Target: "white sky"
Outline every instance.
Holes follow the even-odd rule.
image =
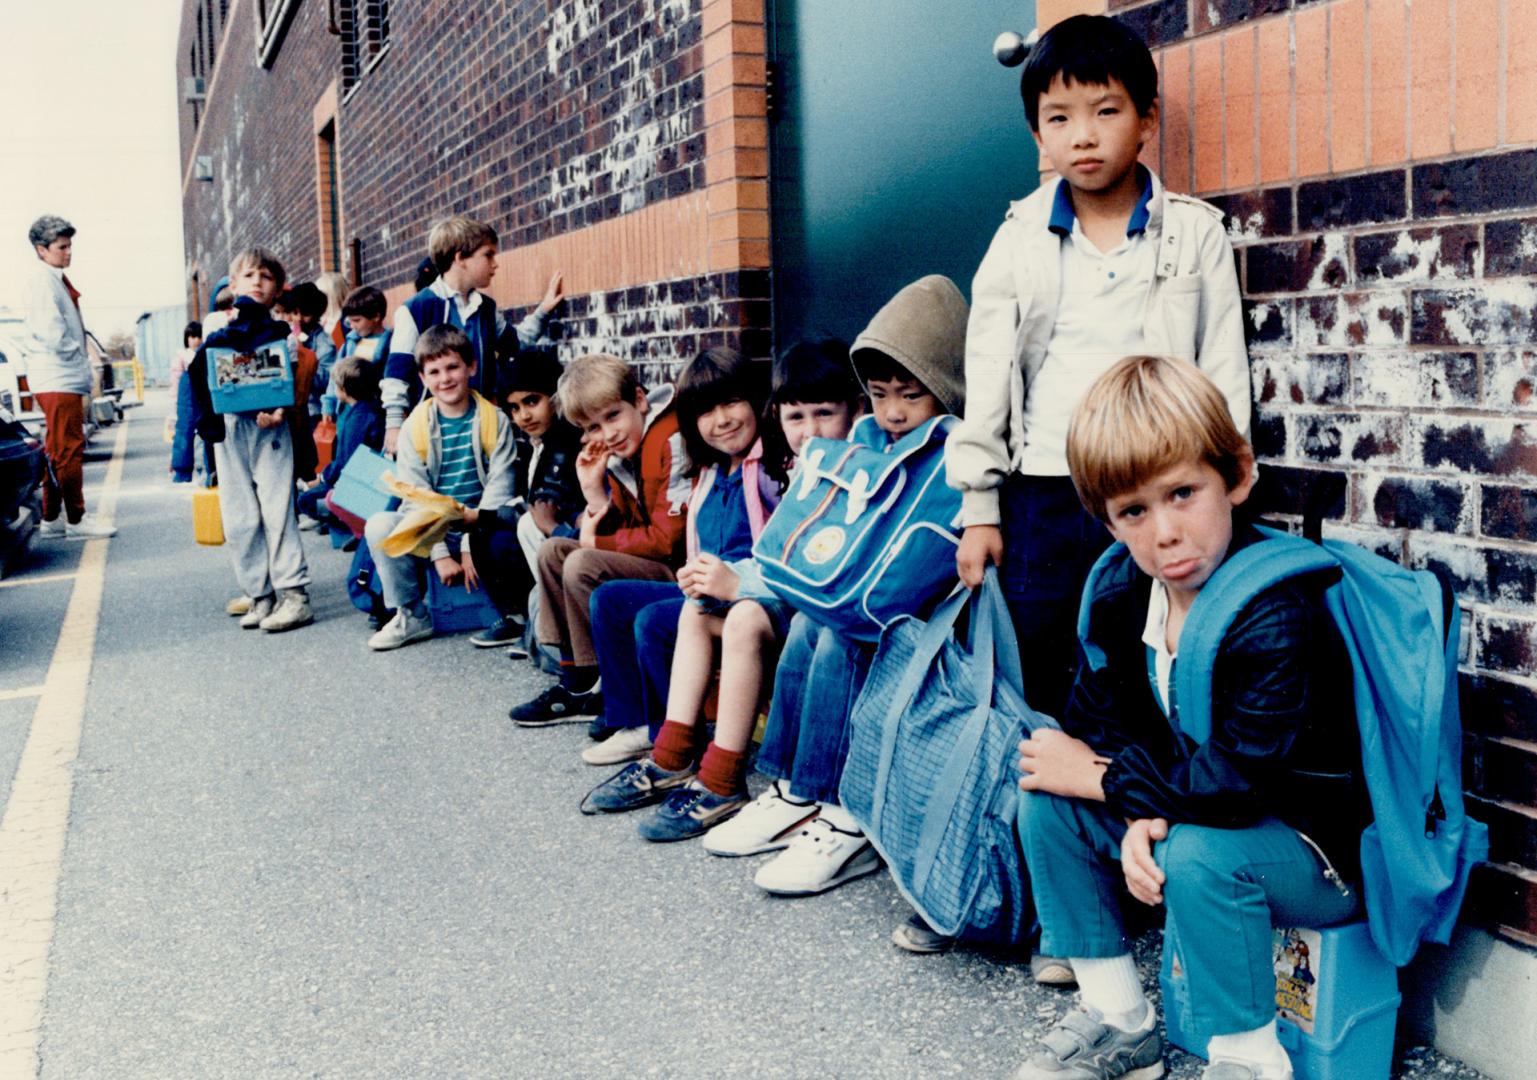
[[[36,258],[25,235],[31,222],[42,213],[58,213],[77,226],[70,280],[81,292],[86,325],[104,342],[115,330],[131,331],[139,313],[184,301],[176,53],[180,0],[70,0],[66,3],[31,0],[0,0],[0,101],[5,101],[5,120],[0,126],[0,307],[14,306],[17,274]]]

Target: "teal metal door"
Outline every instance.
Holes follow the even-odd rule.
[[[1018,94],[1020,68],[1004,68],[992,56],[992,42],[1005,29],[1026,33],[1034,25],[1035,1],[954,0],[771,0],[769,52],[774,72],[770,159],[775,335],[778,350],[806,336],[836,335],[850,341],[900,286],[927,273],[945,273],[969,296],[972,276],[1010,201],[1025,196],[1038,185],[1037,156]]]

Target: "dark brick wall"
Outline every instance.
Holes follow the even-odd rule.
[[[453,212],[489,220],[502,235],[504,249],[519,247],[703,187],[704,122],[700,0],[504,0],[473,4],[429,0],[392,6],[390,47],[341,103],[338,125],[344,240],[362,240],[362,278],[385,288],[410,279],[430,222]],[[269,71],[256,64],[255,21],[246,5],[234,10],[215,92],[201,110],[199,153],[214,157],[215,181],[190,183],[184,202],[189,266],[222,267],[232,250],[259,240],[276,248],[298,278],[319,272],[313,109],[340,71],[341,41],[325,31],[326,4],[301,1]],[[185,0],[178,76],[185,74],[199,0]],[[193,149],[192,106],[181,106],[184,163]]]

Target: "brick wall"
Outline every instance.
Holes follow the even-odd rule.
[[[1323,480],[1332,492],[1332,531],[1451,580],[1462,600],[1465,772],[1474,812],[1492,826],[1494,863],[1476,877],[1469,916],[1527,944],[1537,941],[1537,391],[1537,5],[1518,0],[1039,0],[1041,27],[1076,12],[1112,13],[1154,44],[1164,88],[1162,138],[1144,154],[1172,188],[1201,194],[1226,210],[1246,299],[1258,450],[1281,509],[1296,511],[1303,493]]]
[[[430,222],[456,212],[481,217],[499,230],[503,258],[491,292],[506,307],[522,310],[537,300],[551,271],[562,268],[571,302],[552,330],[568,356],[598,346],[641,362],[660,378],[704,344],[726,342],[767,351],[768,239],[763,0],[510,0],[470,5],[435,0],[391,6],[389,41],[344,93],[340,88],[342,43],[326,29],[327,4],[300,0],[268,69],[258,64],[254,0],[232,0],[205,104],[181,107],[189,275],[198,270],[205,291],[234,250],[258,240],[277,249],[296,281],[323,270],[329,199],[319,176],[318,132],[335,124],[342,269],[385,290],[393,304],[407,296]],[[207,0],[185,0],[178,75],[190,73],[198,13]],[[213,183],[189,179],[196,155],[214,158]],[[357,241],[361,265],[352,267],[352,240]]]

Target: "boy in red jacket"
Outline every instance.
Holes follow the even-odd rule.
[[[552,537],[541,546],[538,559],[540,602],[537,627],[540,642],[560,649],[561,681],[535,698],[513,707],[508,715],[522,727],[578,721],[601,712],[602,704],[589,613],[590,594],[605,581],[623,579],[672,581],[683,560],[686,510],[689,497],[688,460],[672,404],[674,389],[668,385],[647,393],[627,364],[617,357],[595,353],[572,361],[557,383],[557,404],[562,414],[582,432],[583,448],[577,459],[577,476],[586,502],[578,540]]]

